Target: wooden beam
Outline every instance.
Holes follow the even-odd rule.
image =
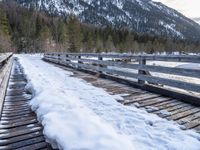
[[[55,52],[53,53],[46,53],[49,55],[64,55],[68,54],[70,56],[79,56],[92,57],[96,57],[113,58],[121,58],[136,59],[138,60],[142,58],[147,60],[164,61],[168,61],[181,62],[185,62],[200,63],[200,56],[188,55],[140,55],[124,54],[108,54],[92,53],[61,53]]]

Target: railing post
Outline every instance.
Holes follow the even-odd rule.
[[[60,64],[60,59],[61,61],[60,55],[59,53],[58,56],[58,64]]]
[[[64,61],[68,62],[69,60],[69,58],[68,60],[69,56],[70,55],[66,54],[66,60]]]
[[[98,56],[98,60],[103,60],[103,57],[102,56]]]
[[[70,59],[70,55],[68,54],[66,54],[65,57],[66,57],[65,61],[65,65],[70,66],[70,61],[71,63]]]
[[[81,55],[79,55],[78,58],[78,60],[79,58],[78,63],[83,63],[79,60],[81,59]]]
[[[98,56],[98,60],[103,61],[103,57],[102,56]],[[103,67],[100,63],[99,65],[99,68]],[[99,71],[99,75],[102,74],[102,71]]]
[[[81,65],[80,67],[79,64],[82,64],[84,62],[80,61],[81,59],[81,55],[78,55],[78,63],[78,69],[81,69]]]
[[[139,60],[139,64],[140,66],[145,65],[146,65],[146,59],[142,57],[140,57]],[[144,75],[145,73],[145,71],[144,70],[140,70],[139,68],[138,73],[140,75]],[[139,80],[138,78],[138,83],[141,84],[145,84],[145,81],[143,80]]]

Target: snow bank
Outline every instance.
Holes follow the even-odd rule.
[[[183,149],[197,150],[200,146],[199,135],[192,131],[183,131],[174,123],[160,118],[152,114],[148,114],[145,110],[140,110],[135,107],[126,107],[115,101],[123,98],[118,95],[109,95],[107,92],[100,88],[95,87],[81,79],[76,78],[71,76],[72,73],[61,69],[50,64],[44,62],[37,56],[21,55],[17,55],[29,79],[35,90],[34,93],[35,97],[32,99],[30,104],[37,114],[39,119],[44,127],[44,133],[52,144],[58,145],[59,148],[69,150],[73,149],[104,150],[116,150],[120,149],[127,150],[139,149],[143,150],[161,150],[170,149],[185,150]]]
[[[200,70],[200,64],[196,63],[188,63],[184,64],[176,66],[178,68],[192,69]]]

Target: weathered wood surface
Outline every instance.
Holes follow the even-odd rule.
[[[43,134],[43,128],[39,122],[37,121],[37,117],[35,113],[31,110],[29,103],[30,98],[31,100],[31,95],[26,93],[25,89],[26,83],[27,82],[24,73],[23,75],[23,70],[20,66],[18,62],[14,61],[11,74],[9,80],[8,86],[6,91],[6,95],[4,101],[3,108],[1,116],[0,125],[0,150],[9,150],[14,149],[27,150],[45,149],[48,150],[52,149],[50,145],[45,141],[45,138]]]
[[[1,67],[0,72],[0,113],[1,115],[3,103],[6,91],[8,81],[10,72],[11,70],[12,63],[12,59],[10,59],[5,62],[8,64],[5,64]]]
[[[45,54],[51,56],[61,55],[59,56],[64,55],[68,57],[72,56],[76,56],[93,57],[112,58],[121,58],[134,59],[138,60],[142,58],[143,59],[149,60],[164,61],[168,61],[183,62],[187,62],[200,63],[200,56],[198,55],[199,56],[181,55],[141,55],[123,54],[108,54],[90,53],[64,53],[53,52]]]
[[[180,126],[181,129],[185,130],[189,129],[193,129],[197,132],[200,133],[200,107],[191,105],[192,104],[185,103],[176,99],[171,98],[162,96],[163,95],[156,94],[142,90],[123,84],[119,83],[116,81],[109,80],[101,78],[97,76],[92,75],[70,68],[55,64],[57,66],[66,70],[73,72],[75,77],[81,78],[90,83],[94,86],[102,88],[108,92],[109,93],[115,95],[120,95],[122,96],[124,100],[119,100],[119,101],[122,105],[126,105],[128,107],[138,107],[138,109],[145,109],[147,112],[155,114],[165,119],[172,120],[176,121]]]
[[[63,61],[65,60],[59,61],[61,62],[51,59],[46,59],[53,62],[60,63],[64,65],[71,65],[76,68],[79,67],[98,72],[106,73],[121,76],[137,79],[141,81],[145,81],[156,84],[160,84],[169,86],[182,89],[191,91],[198,92],[200,93],[200,84],[190,83],[182,81],[175,80],[162,78],[158,77],[140,74],[138,74],[130,72],[125,72],[123,69],[122,71],[111,69],[104,67],[95,66],[91,64],[87,64],[77,63],[69,61]],[[185,69],[179,68],[180,69],[176,69],[180,71],[179,73],[181,73],[181,69],[183,72],[182,76],[183,74],[184,76],[184,71],[188,70],[187,71],[187,77],[190,73],[188,72],[195,72],[193,76],[199,76],[200,74],[200,70]],[[145,69],[141,67],[140,69],[138,66],[139,70],[145,70]],[[165,69],[167,67],[158,67],[158,69],[161,68]],[[170,71],[169,74],[172,74],[172,71]],[[129,68],[131,68],[132,64],[131,64]],[[158,66],[152,66],[156,68]],[[100,63],[103,65],[106,65],[102,63]],[[174,67],[173,70],[176,70]],[[148,67],[147,65],[146,67]],[[147,68],[146,70],[148,70]],[[166,70],[167,72],[167,69]]]
[[[5,62],[9,60],[8,59],[14,54],[10,53],[0,53],[0,69],[2,67],[4,63],[7,63]]]
[[[105,61],[101,60],[82,59],[74,58],[64,58],[60,60],[66,61],[75,60],[81,62],[96,64],[100,65],[109,66],[116,66],[116,67],[132,69],[138,70],[142,70],[154,72],[170,74],[184,76],[191,77],[200,78],[200,70],[194,69],[175,68],[170,67],[156,66],[148,65],[130,64],[122,62]]]
[[[169,56],[141,55],[137,55],[139,56],[134,55],[106,54],[85,54],[63,53],[48,53],[43,56],[45,60],[64,65],[93,72],[98,72],[101,74],[114,76],[118,78],[133,81],[137,81],[142,86],[144,85],[155,86],[151,89],[154,89],[156,85],[158,88],[168,90],[170,86],[176,93],[181,93],[185,96],[180,97],[186,97],[185,101],[189,101],[186,95],[188,95],[194,105],[195,104],[200,105],[200,98],[198,98],[197,94],[193,95],[189,94],[192,92],[200,93],[200,83],[196,82],[190,83],[185,81],[181,81],[176,79],[171,79],[166,77],[156,76],[152,76],[150,72],[163,73],[171,75],[179,76],[179,78],[186,77],[196,78],[200,80],[200,69],[192,69],[176,68],[150,65],[146,65],[146,60],[163,60],[168,61],[187,62],[198,63],[200,56],[179,56],[173,55]],[[165,95],[169,95],[167,91],[163,93],[159,93]],[[178,98],[175,94],[171,94],[176,98]],[[129,61],[124,61],[124,59],[129,59]],[[136,64],[136,61],[141,62],[138,64]],[[164,90],[156,90],[161,92]],[[116,59],[120,60],[122,61],[116,61]],[[181,94],[176,94],[179,96]]]

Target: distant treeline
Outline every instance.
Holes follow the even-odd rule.
[[[66,18],[58,17],[49,15],[44,12],[35,11],[34,9],[27,9],[18,5],[14,2],[11,1],[7,2],[0,2],[0,52],[5,51],[14,50],[17,52],[44,52],[46,51],[85,52],[148,52],[146,53],[163,52],[181,51],[188,52],[200,52],[200,41],[195,41],[172,39],[167,39],[165,38],[147,34],[139,34],[124,28],[122,29],[115,29],[109,26],[103,27],[97,27],[78,22],[79,21],[73,14]]]

